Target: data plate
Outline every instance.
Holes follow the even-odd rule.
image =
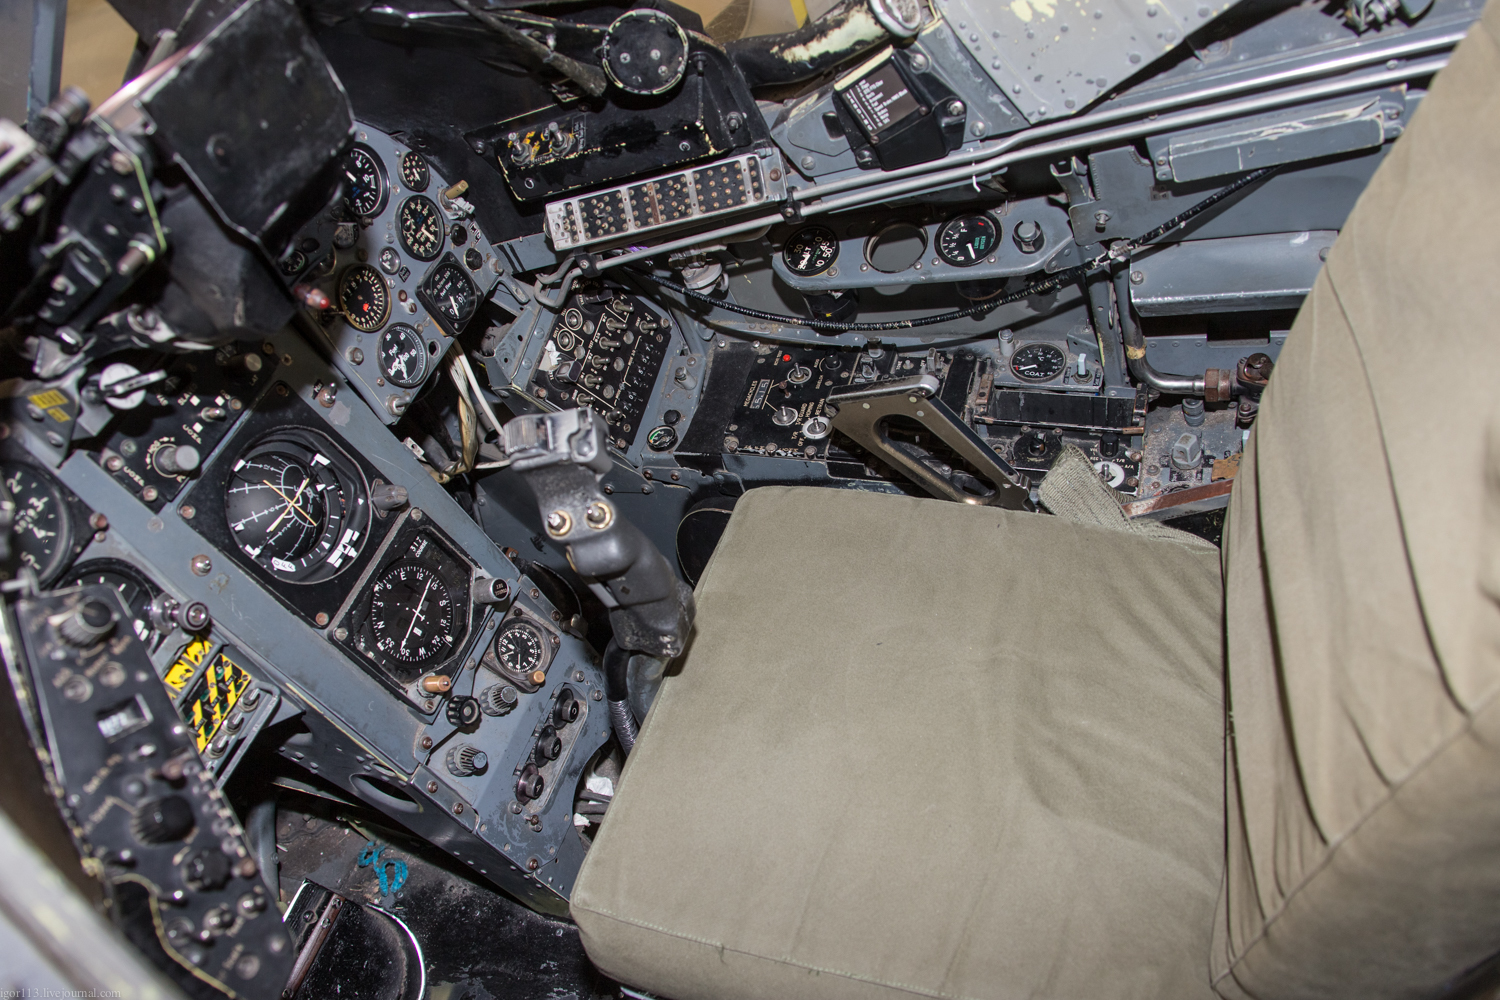
[[[753,153],[708,165],[548,204],[546,208],[547,231],[555,249],[561,250],[681,223],[688,220],[716,216],[785,199],[785,181],[780,170]]]

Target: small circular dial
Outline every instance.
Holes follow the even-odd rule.
[[[473,283],[455,259],[450,255],[432,269],[422,283],[421,291],[427,305],[443,319],[451,332],[459,333],[478,307],[478,293]]]
[[[945,222],[939,229],[936,242],[936,250],[939,257],[951,266],[968,267],[979,263],[996,249],[1000,240],[1000,226],[989,214],[971,214],[956,217]]]
[[[349,561],[350,547],[359,533],[351,508],[353,501],[326,453],[290,437],[274,437],[255,446],[236,462],[227,485],[225,511],[231,533],[245,554],[276,577],[294,582],[311,582],[334,574]],[[354,529],[346,539],[346,527]]]
[[[151,623],[149,609],[154,598],[160,593],[160,589],[134,567],[120,560],[104,558],[90,560],[76,565],[63,582],[65,586],[86,585],[103,585],[111,587],[118,593],[129,611],[132,629],[142,642],[152,646],[159,637]]]
[[[370,625],[379,652],[401,663],[412,665],[428,663],[444,656],[453,649],[455,610],[451,589],[434,569],[414,559],[402,559],[384,570],[371,588]]]
[[[379,160],[371,150],[362,146],[354,146],[345,157],[343,166],[346,183],[348,205],[360,216],[369,217],[378,214],[386,204],[388,192],[384,169]]]
[[[428,366],[428,355],[420,333],[410,325],[396,323],[382,333],[379,346],[380,369],[389,383],[405,388],[412,388],[422,384],[426,377]]]
[[[494,642],[494,652],[501,665],[516,676],[525,676],[545,667],[550,658],[550,644],[540,628],[522,619],[514,619],[501,630]]]
[[[0,467],[5,486],[16,508],[12,527],[20,564],[33,570],[42,584],[46,585],[62,568],[71,547],[72,531],[62,487],[42,470],[23,462],[4,462]]]
[[[390,293],[384,277],[372,265],[360,264],[349,268],[339,281],[339,305],[347,321],[358,330],[365,332],[373,332],[381,328],[389,318],[391,303]]]
[[[421,155],[413,151],[408,151],[402,155],[400,165],[400,174],[404,185],[409,189],[415,192],[421,192],[426,190],[430,182],[431,177],[428,165]]]
[[[1011,360],[1011,370],[1018,378],[1032,382],[1042,382],[1052,380],[1061,374],[1066,365],[1066,357],[1063,351],[1050,344],[1033,343],[1025,345],[1017,349]]]
[[[819,274],[831,267],[838,257],[839,243],[833,231],[823,226],[807,226],[794,233],[783,246],[782,254],[784,263],[792,273],[801,276],[811,276]]]
[[[417,195],[407,199],[402,205],[398,217],[398,234],[403,248],[413,257],[422,261],[431,261],[437,257],[443,246],[445,225],[435,202],[425,196]]]

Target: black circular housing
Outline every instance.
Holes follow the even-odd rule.
[[[609,78],[621,89],[633,94],[650,95],[662,93],[674,87],[683,77],[687,62],[688,40],[686,33],[672,17],[660,10],[638,9],[626,12],[614,21],[606,32],[604,43],[604,67]]]
[[[344,542],[344,530],[353,528],[354,536],[363,539],[367,512],[363,482],[352,463],[320,435],[310,431],[289,431],[268,435],[249,448],[236,460],[225,490],[225,515],[232,537],[245,554],[276,578],[295,583],[312,583],[331,578],[348,566],[355,542]]]
[[[343,167],[346,184],[346,199],[351,209],[359,216],[368,217],[376,215],[385,207],[389,194],[384,165],[372,150],[362,145],[355,145],[344,158]]]
[[[350,325],[363,332],[374,332],[380,329],[389,318],[391,306],[390,292],[385,279],[375,267],[365,264],[357,264],[346,270],[339,282],[339,307]]]
[[[381,372],[388,382],[403,388],[411,388],[421,385],[425,380],[428,368],[428,354],[420,332],[413,327],[403,323],[393,324],[381,334],[378,350]]]
[[[414,559],[408,558],[397,561],[382,572],[371,588],[369,621],[376,648],[382,655],[407,666],[423,665],[440,659],[451,653],[456,619],[455,584],[446,580],[432,567]]]
[[[401,156],[400,171],[402,182],[409,190],[416,192],[422,192],[426,190],[430,183],[431,176],[428,164],[421,155],[413,151],[408,151]]]
[[[443,248],[445,225],[437,205],[433,200],[422,195],[414,195],[403,202],[398,212],[397,231],[402,248],[415,259],[425,262],[435,260]]]
[[[132,629],[141,641],[153,647],[158,637],[150,621],[150,604],[161,589],[133,566],[120,560],[104,558],[85,561],[76,565],[63,581],[65,586],[86,585],[105,585],[115,590],[120,596],[130,615]]]
[[[1016,377],[1029,382],[1043,382],[1057,378],[1066,366],[1066,356],[1062,350],[1051,344],[1031,343],[1018,348],[1011,359],[1011,370]]]
[[[63,487],[49,473],[28,463],[9,461],[0,464],[0,473],[15,508],[12,532],[20,564],[33,570],[43,586],[47,585],[63,569],[72,547],[73,531]]]
[[[935,249],[940,259],[951,266],[968,267],[979,263],[992,253],[999,244],[1001,233],[1000,224],[987,213],[961,215],[947,221],[938,230]]]
[[[551,654],[550,643],[540,627],[524,619],[516,618],[509,621],[501,630],[494,640],[493,647],[496,658],[504,668],[515,676],[523,677],[537,670],[545,669]]]
[[[927,235],[923,228],[913,223],[901,221],[886,225],[869,237],[865,247],[865,258],[870,267],[883,273],[901,273],[919,262],[927,248]]]
[[[804,227],[793,233],[783,246],[782,253],[783,262],[792,274],[807,277],[823,273],[836,262],[839,251],[839,242],[833,231],[825,226],[814,225]]]

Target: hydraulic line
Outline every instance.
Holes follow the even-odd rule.
[[[1077,282],[1119,260],[1128,260],[1129,254],[1174,231],[1180,230],[1191,220],[1232,195],[1275,172],[1279,168],[1274,166],[1252,171],[1145,234],[1130,240],[1117,242],[1108,250],[1081,264],[1058,272],[1015,291],[961,309],[926,317],[880,322],[846,322],[794,316],[761,310],[718,299],[642,269],[630,268],[632,273],[687,298],[748,317],[834,333],[851,332],[885,332],[918,328],[989,313],[997,308]]]

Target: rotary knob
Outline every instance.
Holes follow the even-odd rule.
[[[581,712],[580,703],[572,689],[564,686],[558,693],[552,714],[555,725],[559,727],[565,726],[574,722],[578,719]]]
[[[66,643],[82,648],[91,646],[112,632],[116,616],[106,603],[98,599],[87,599],[80,603],[73,612],[63,619],[58,626],[58,633]]]
[[[535,758],[538,766],[544,766],[549,762],[555,760],[562,754],[562,742],[555,728],[549,724],[542,727],[535,746]]]
[[[481,704],[477,698],[466,696],[453,696],[446,707],[446,718],[453,725],[463,727],[469,726],[479,721],[482,713]]]
[[[468,777],[484,771],[488,765],[487,754],[470,744],[458,744],[451,748],[446,755],[446,764],[450,773],[458,777]]]
[[[168,476],[189,475],[198,470],[201,463],[201,457],[198,449],[190,445],[166,445],[156,451],[154,461],[158,470]]]
[[[484,713],[493,716],[502,716],[513,710],[518,703],[518,691],[510,685],[497,684],[483,690],[479,696],[480,704]]]
[[[545,781],[534,764],[528,764],[522,769],[517,782],[517,797],[522,803],[541,797],[545,787]]]
[[[195,826],[195,818],[190,803],[180,795],[170,795],[144,803],[137,811],[131,822],[131,829],[134,836],[144,844],[159,844],[182,840]]]

